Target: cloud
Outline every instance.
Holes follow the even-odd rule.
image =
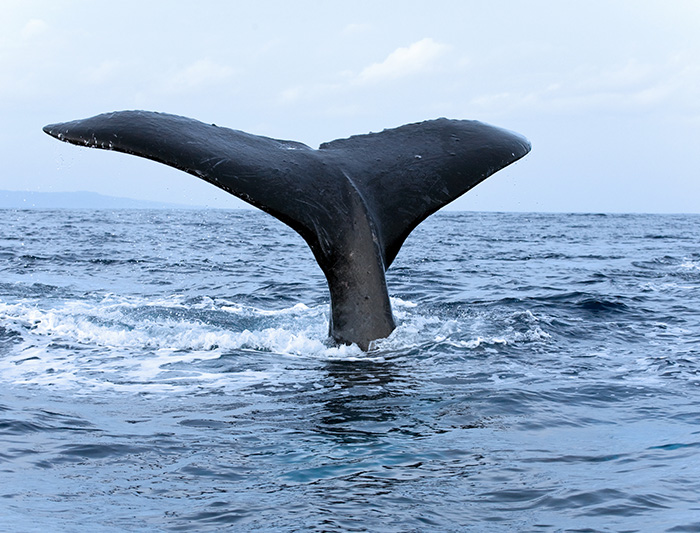
[[[26,23],[22,29],[21,34],[24,39],[31,39],[43,33],[47,30],[49,26],[44,20],[38,19],[31,19]]]
[[[665,61],[654,63],[643,63],[633,59],[621,66],[582,74],[577,71],[576,79],[572,79],[551,95],[558,104],[578,105],[600,110],[641,111],[647,112],[662,108],[668,110],[679,107],[696,107],[691,105],[699,100],[700,92],[697,88],[700,81],[697,68],[689,68],[685,62],[677,63],[671,58]]]
[[[367,66],[358,73],[345,70],[337,74],[335,82],[313,83],[306,85],[297,85],[289,87],[280,93],[278,100],[280,104],[291,104],[303,99],[312,99],[316,100],[329,95],[356,89],[361,87],[395,80],[420,74],[428,71],[435,66],[436,61],[452,47],[439,43],[430,38],[425,38],[406,47],[398,48],[388,55],[384,61]]]
[[[282,91],[278,98],[278,103],[283,104],[293,104],[301,100],[316,100],[343,90],[343,85],[338,83],[319,83],[306,86],[298,85],[290,87]]]
[[[598,93],[605,92],[624,93],[637,90],[653,82],[657,70],[652,64],[639,62],[635,59],[630,59],[623,65],[619,65],[602,68],[590,65],[577,68],[570,74],[568,84],[572,90],[584,93]]]
[[[167,91],[178,92],[187,92],[224,82],[234,74],[234,69],[226,65],[222,65],[215,62],[208,58],[204,58],[199,60],[176,72],[168,78],[166,85]]]
[[[509,113],[520,111],[543,113],[588,114],[595,113],[609,115],[656,112],[697,114],[700,109],[700,68],[687,61],[670,58],[665,61],[654,63],[630,59],[626,63],[611,67],[583,66],[572,68],[569,72],[554,79],[541,79],[535,84],[510,87],[506,90],[487,92],[473,96],[470,100],[470,106],[484,112],[499,113]]]
[[[383,62],[370,65],[360,72],[357,81],[364,83],[376,83],[400,78],[417,74],[430,68],[439,57],[449,50],[449,46],[437,42],[430,38],[425,38],[406,47],[400,47],[387,56]]]
[[[107,60],[102,62],[96,67],[89,71],[86,77],[89,81],[95,84],[99,84],[108,83],[118,77],[123,70],[123,65],[120,61],[114,60]]]

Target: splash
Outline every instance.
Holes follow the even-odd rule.
[[[150,391],[159,391],[201,386],[230,389],[280,377],[262,373],[251,370],[263,360],[284,362],[299,359],[315,361],[382,361],[420,350],[427,352],[438,346],[470,351],[481,348],[493,351],[500,346],[549,340],[549,336],[532,313],[515,313],[494,319],[490,314],[444,319],[408,300],[394,299],[398,327],[388,338],[375,341],[367,353],[353,345],[334,346],[328,337],[328,305],[310,306],[301,302],[279,309],[265,309],[220,298],[203,297],[188,299],[182,295],[155,298],[125,297],[108,294],[98,299],[70,300],[42,307],[38,300],[23,300],[16,303],[0,303],[0,320],[4,325],[6,344],[0,346],[5,355],[0,360],[0,377],[7,382],[45,386]],[[489,334],[495,320],[498,330]]]

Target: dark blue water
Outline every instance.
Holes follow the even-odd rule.
[[[254,211],[5,211],[0,211],[0,528],[5,531],[560,531],[700,531],[700,216],[614,215],[438,214],[417,228],[387,275],[399,328],[370,353],[327,344],[328,295],[323,276],[302,240],[274,219]]]

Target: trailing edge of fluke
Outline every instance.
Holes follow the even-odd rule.
[[[405,125],[398,128],[332,141],[313,149],[301,143],[268,138],[205,123],[185,117],[145,111],[121,111],[44,127],[46,133],[68,143],[128,153],[157,161],[199,177],[274,216],[298,232],[309,245],[328,282],[331,299],[330,336],[338,343],[354,343],[366,351],[372,341],[388,336],[395,328],[384,272],[390,266],[408,235],[420,222],[497,171],[525,156],[531,144],[519,134],[475,121],[440,119]]]

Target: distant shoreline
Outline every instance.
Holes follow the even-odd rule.
[[[253,207],[240,204],[230,207],[168,203],[109,196],[87,191],[65,192],[49,192],[15,191],[0,190],[0,209],[158,209],[195,210],[244,210],[259,211]],[[601,212],[592,212],[510,211],[477,211],[452,209],[448,206],[439,211],[444,214],[449,213],[477,212],[543,215],[554,215],[558,214],[600,216],[615,215],[671,215],[700,216],[698,213],[669,213],[659,212],[655,213]]]
[[[66,192],[4,191],[0,191],[0,209],[130,209],[203,209],[207,206],[190,205],[149,201],[103,195],[97,193],[84,191]]]

